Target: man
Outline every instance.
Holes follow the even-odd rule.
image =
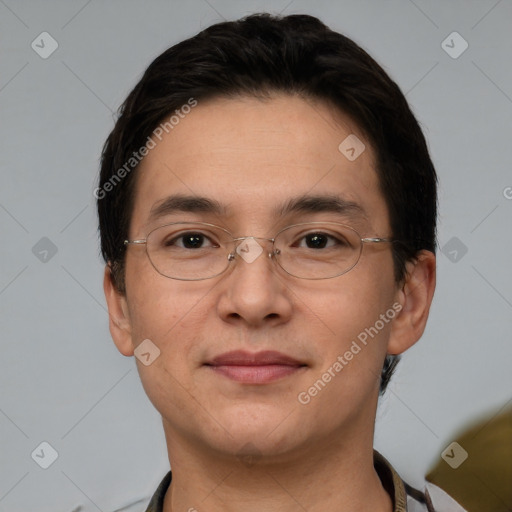
[[[100,181],[96,190],[103,255],[107,263],[104,280],[112,338],[122,354],[136,357],[141,380],[150,400],[161,414],[172,472],[163,479],[147,511],[372,511],[435,510],[426,495],[406,487],[387,461],[372,449],[378,391],[384,389],[398,356],[415,343],[423,333],[435,287],[436,176],[422,133],[399,88],[360,47],[311,16],[252,15],[243,20],[215,25],[167,50],[152,63],[125,102],[103,150]]]

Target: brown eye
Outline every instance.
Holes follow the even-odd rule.
[[[164,241],[164,247],[175,247],[187,249],[199,249],[207,247],[218,247],[218,245],[214,244],[207,236],[202,233],[198,232],[186,232],[188,233],[183,233],[178,236],[175,236]]]
[[[318,249],[325,248],[328,243],[328,237],[324,235],[320,234],[313,234],[305,236],[305,240],[306,246],[309,248]]]
[[[305,235],[301,237],[297,244],[298,247],[304,247],[310,249],[321,249],[328,248],[336,246],[343,246],[348,243],[341,237],[337,237],[323,233],[319,232],[317,233],[310,233]]]
[[[202,247],[202,245],[205,241],[205,237],[201,234],[195,233],[192,233],[181,236],[182,243],[183,247],[193,249]]]

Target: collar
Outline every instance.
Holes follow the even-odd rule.
[[[387,460],[378,452],[374,450],[374,466],[383,486],[393,500],[393,512],[407,512],[407,497],[406,488],[404,483],[398,474]]]
[[[408,508],[408,501],[413,500],[420,504],[424,503],[424,496],[420,493],[411,489],[409,495],[405,484],[391,465],[381,454],[374,450],[374,466],[381,481],[383,486],[391,497],[393,502],[393,512],[407,512]],[[148,506],[145,512],[163,512],[163,506],[165,494],[171,483],[172,477],[171,471],[169,471],[159,485]],[[420,508],[414,509],[412,510],[421,510]],[[424,508],[425,512],[428,509]]]

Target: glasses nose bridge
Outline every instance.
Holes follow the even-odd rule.
[[[278,252],[275,247],[275,238],[258,237],[250,235],[249,236],[235,237],[232,238],[234,245],[235,243],[234,250],[229,256],[230,260],[234,259],[236,253],[238,253],[238,248],[242,245],[244,241],[253,240],[257,243],[261,241],[265,242],[265,244],[268,248],[268,244],[271,244],[271,250],[267,252],[268,257],[273,259],[273,258]],[[265,251],[264,247],[261,248]]]

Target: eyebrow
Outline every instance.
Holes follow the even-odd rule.
[[[294,199],[290,200],[280,208],[276,210],[276,214],[283,216],[292,213],[320,213],[325,212],[339,214],[357,220],[367,220],[367,216],[363,207],[358,203],[344,199],[336,195],[305,195]]]
[[[155,204],[152,208],[149,215],[149,221],[153,221],[158,219],[163,216],[178,212],[186,212],[193,213],[197,212],[202,213],[222,214],[226,209],[217,201],[209,198],[197,196],[173,195],[160,202]]]
[[[293,213],[317,213],[328,212],[342,215],[355,220],[366,220],[367,216],[365,210],[360,204],[347,200],[335,195],[306,195],[291,199],[281,206],[274,209],[274,214],[276,217],[289,215]],[[217,201],[213,199],[201,196],[173,195],[160,202],[155,204],[152,208],[149,215],[149,222],[154,221],[166,215],[178,212],[199,213],[206,213],[220,215],[225,214],[227,208]]]

